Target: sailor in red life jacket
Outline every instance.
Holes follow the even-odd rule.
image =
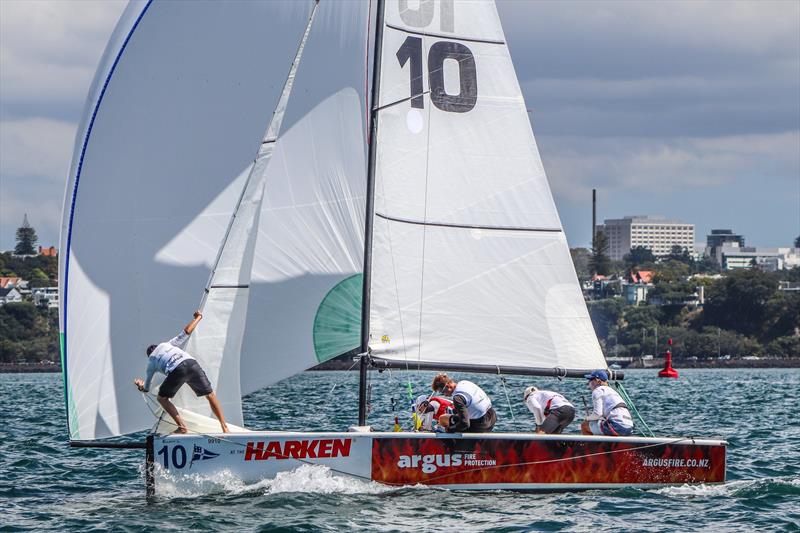
[[[491,432],[496,422],[496,414],[488,396],[478,385],[466,380],[456,382],[445,374],[439,374],[433,380],[432,389],[445,395],[453,397],[453,415],[440,415],[439,423],[449,432],[457,433],[472,432]]]
[[[553,391],[540,390],[532,385],[524,390],[523,399],[528,408],[534,416],[536,424],[536,433],[555,434],[561,433],[575,418],[575,407],[562,395]]]
[[[421,420],[421,424],[420,429],[427,431],[433,431],[434,422],[438,422],[441,416],[445,414],[453,414],[453,404],[451,401],[441,397],[433,397],[423,394],[418,397],[415,402],[415,408]]]
[[[600,369],[584,376],[589,380],[588,385],[592,392],[593,411],[581,425],[582,434],[590,435],[627,436],[631,435],[633,430],[633,421],[629,410],[621,397],[615,390],[608,386],[608,373],[604,370]]]

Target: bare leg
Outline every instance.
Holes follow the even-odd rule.
[[[212,392],[206,396],[209,402],[212,411],[219,421],[220,422],[223,433],[229,432],[228,428],[225,421],[221,406],[214,392]]]
[[[581,424],[581,433],[584,435],[592,435],[592,433],[589,427],[589,422],[584,420]]]
[[[176,431],[178,433],[186,433],[188,430],[183,420],[179,414],[177,409],[172,403],[169,398],[158,396],[158,402],[162,407],[173,419],[178,427]]]

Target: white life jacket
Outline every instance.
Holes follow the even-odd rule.
[[[602,413],[597,413],[607,420],[613,421],[625,427],[633,427],[633,423],[630,412],[624,402],[622,398],[615,390],[608,386],[599,386],[592,392],[593,402],[599,397],[602,403]]]
[[[460,395],[464,398],[470,420],[478,419],[484,416],[488,410],[492,407],[491,401],[484,391],[480,387],[468,380],[463,380],[458,382],[453,393],[453,398]]]

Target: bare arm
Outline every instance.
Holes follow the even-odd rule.
[[[195,329],[202,318],[202,313],[198,310],[194,312],[193,318],[184,328],[184,333],[187,335],[191,335]]]

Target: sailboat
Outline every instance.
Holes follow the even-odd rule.
[[[60,312],[61,346],[69,436],[73,447],[144,447],[148,495],[156,494],[160,472],[174,478],[230,472],[247,482],[268,478],[305,464],[324,465],[336,473],[391,485],[422,484],[458,489],[567,490],[725,482],[726,442],[692,437],[614,437],[512,433],[468,434],[376,431],[369,425],[366,396],[369,371],[387,369],[460,371],[574,378],[607,366],[591,324],[537,148],[494,1],[380,0],[374,3],[298,2],[185,3],[133,0],[122,15],[97,72],[77,135],[63,213]],[[359,364],[359,412],[357,424],[337,432],[254,431],[243,428],[241,397],[345,353]],[[190,427],[189,435],[173,435],[170,420],[130,384],[143,371],[145,346],[171,337],[199,295],[205,317],[187,348],[206,370],[234,431],[224,435],[202,399],[183,394],[174,400]],[[114,437],[147,431],[145,442],[118,442]]]

